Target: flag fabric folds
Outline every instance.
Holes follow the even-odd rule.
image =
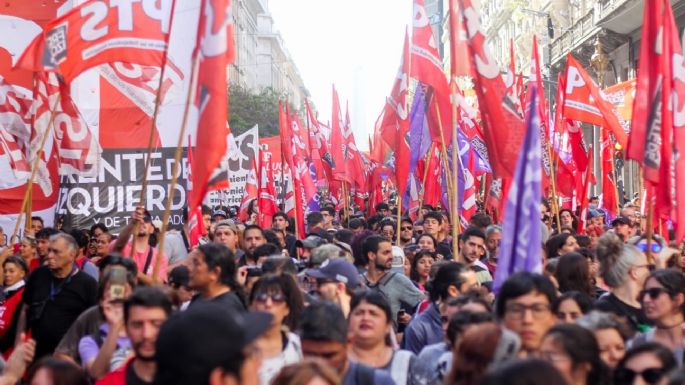
[[[682,75],[683,67],[683,53],[670,1],[657,0],[645,2],[642,34],[642,45],[640,53],[637,82],[633,110],[631,134],[626,157],[636,160],[642,164],[648,200],[654,200],[655,224],[661,219],[671,218],[675,228],[675,240],[679,242],[685,239],[685,207],[682,203],[685,199],[685,187],[683,181],[685,177],[685,158],[681,155],[685,150],[685,115],[683,105],[685,98],[685,80]]]
[[[500,68],[485,43],[485,37],[479,19],[479,15],[472,0],[458,0],[458,6],[467,35],[466,51],[452,52],[460,58],[471,61],[472,73],[475,88],[481,113],[483,129],[488,150],[490,164],[496,177],[511,178],[514,173],[518,156],[524,133],[523,124],[523,118],[517,111],[517,102],[507,93],[507,89],[500,74]]]
[[[410,170],[410,151],[407,139],[409,132],[409,112],[408,108],[409,74],[409,40],[408,33],[405,31],[405,39],[403,53],[401,63],[390,96],[386,101],[381,128],[381,134],[383,139],[394,152],[395,164],[395,179],[399,195],[403,196],[407,186]]]
[[[196,97],[194,102],[199,114],[196,145],[194,152],[195,167],[193,174],[193,195],[190,201],[190,207],[198,206],[206,194],[210,177],[227,151],[227,139],[230,134],[230,130],[227,124],[228,118],[227,67],[233,54],[232,23],[229,0],[203,0],[200,13],[196,50],[195,55],[199,55],[198,62]],[[220,21],[217,27],[216,22]]]
[[[609,131],[614,135],[618,143],[624,147],[627,145],[627,136],[618,119],[611,103],[605,100],[603,93],[573,56],[569,53],[567,59],[567,63],[565,81],[565,101],[563,107],[563,113],[566,118],[600,126]]]
[[[539,203],[542,197],[541,184],[541,153],[539,125],[539,114],[536,104],[537,99],[536,90],[533,85],[527,117],[525,138],[516,164],[516,168],[507,198],[503,227],[503,235],[494,284],[494,289],[497,293],[502,285],[510,275],[520,271],[540,272],[542,267],[541,250],[541,230],[542,222],[540,218]]]
[[[141,64],[158,65],[162,62],[167,48],[174,4],[175,0],[149,0],[116,2],[112,0],[85,2],[48,24],[42,34],[36,37],[19,60],[19,66],[36,71],[58,69],[68,83],[85,70],[101,64],[121,61]],[[209,16],[221,17],[220,11]],[[210,5],[206,10],[214,11]]]

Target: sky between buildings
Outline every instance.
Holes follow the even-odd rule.
[[[301,74],[319,113],[319,120],[326,122],[331,121],[332,83],[336,86],[343,107],[349,99],[350,116],[358,148],[368,150],[368,138],[390,92],[400,64],[405,27],[411,23],[411,2],[407,0],[270,0],[269,5],[276,28],[281,32],[284,42]]]

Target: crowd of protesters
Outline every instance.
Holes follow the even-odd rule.
[[[657,236],[647,236],[638,206],[627,204],[611,222],[595,204],[587,215],[585,229],[578,234],[578,218],[572,210],[560,210],[557,220],[545,201],[541,205],[543,267],[538,272],[511,273],[496,294],[493,289],[501,243],[506,231],[484,212],[477,212],[460,231],[459,240],[452,239],[450,217],[438,208],[422,206],[415,220],[398,216],[395,206],[379,203],[372,214],[341,210],[322,202],[322,210],[306,215],[306,234],[295,234],[293,219],[281,212],[272,215],[270,229],[257,226],[254,215],[242,224],[230,208],[202,209],[207,235],[191,246],[187,224],[165,233],[164,251],[157,248],[160,226],[142,207],[135,210],[128,225],[116,235],[100,223],[87,230],[44,227],[42,218],[36,216],[20,240],[2,249],[3,284],[0,293],[0,385],[22,383],[33,385],[138,384],[351,385],[357,384],[434,385],[556,384],[561,385],[685,384],[685,251]]]

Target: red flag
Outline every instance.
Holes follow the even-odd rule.
[[[614,179],[615,175],[614,164],[614,145],[606,130],[602,130],[602,145],[601,143],[602,157],[601,161],[602,167],[602,205],[608,213],[610,217],[614,217],[618,215],[618,201],[616,181]]]
[[[614,134],[618,143],[625,148],[627,141],[627,136],[618,119],[612,105],[605,99],[603,94],[594,82],[579,63],[578,63],[569,52],[567,63],[565,82],[565,102],[563,106],[563,113],[566,118],[600,126]]]
[[[685,207],[682,203],[685,199],[685,187],[682,182],[685,177],[685,160],[682,155],[685,151],[685,110],[683,102],[685,98],[685,80],[682,75],[684,69],[682,49],[670,2],[661,0],[645,3],[642,40],[643,44],[640,53],[636,95],[634,102],[631,137],[628,149],[628,157],[640,161],[644,167],[643,172],[647,191],[655,197],[655,224],[661,219],[670,217],[674,224],[676,232],[676,241],[681,242],[685,237]]]
[[[252,159],[252,167],[247,175],[247,179],[245,185],[245,191],[241,201],[238,216],[241,221],[245,222],[249,220],[249,216],[248,209],[251,202],[258,197],[258,187],[257,174],[258,170],[257,165],[257,160],[258,154]]]
[[[531,68],[531,72],[529,80],[532,84],[534,81],[537,92],[537,106],[540,119],[540,142],[542,147],[541,151],[542,165],[542,184],[543,192],[549,188],[551,172],[550,147],[548,140],[549,134],[549,113],[542,80],[537,39],[534,34],[533,39]],[[529,94],[527,100],[531,100]],[[529,90],[533,89],[530,86]]]
[[[411,44],[411,77],[432,88],[434,98],[427,112],[430,132],[433,141],[440,144],[443,140],[447,146],[452,140],[451,132],[452,122],[450,104],[450,91],[446,76],[442,68],[442,60],[439,53],[437,41],[435,37],[427,14],[424,5],[424,0],[414,0],[413,7],[413,30]],[[403,64],[405,69],[408,64]],[[442,125],[442,133],[439,131]]]
[[[317,173],[319,179],[323,179],[330,180],[332,173],[331,167],[332,161],[327,141],[322,132],[318,120],[314,114],[307,100],[305,100],[305,104],[309,125],[309,148],[310,146],[312,160],[314,161]]]
[[[335,86],[333,86],[333,100],[331,132],[330,140],[331,144],[331,157],[333,162],[332,167],[333,168],[332,172],[333,180],[349,182],[347,168],[348,166],[345,160],[346,144],[346,140],[343,135],[342,130],[345,124],[342,117],[339,99]]]
[[[294,214],[298,235],[302,236],[304,229],[304,220],[302,200],[299,198],[300,186],[300,182],[297,176],[297,171],[293,163],[293,155],[292,136],[289,109],[287,105],[284,109],[280,100],[279,103],[279,127],[281,142],[282,155],[290,170],[292,186],[295,200]]]
[[[174,0],[114,2],[110,0],[85,2],[47,25],[43,34],[38,36],[21,56],[19,66],[36,71],[58,69],[68,83],[84,71],[100,64],[116,62],[128,62],[141,64],[156,65],[163,62],[168,43],[174,4]]]
[[[386,99],[380,133],[383,139],[394,152],[395,156],[395,178],[399,194],[403,196],[406,189],[409,177],[409,173],[410,151],[407,139],[409,132],[409,110],[408,99],[409,77],[409,38],[406,31],[403,53],[401,63],[390,97]]]
[[[196,92],[195,106],[198,110],[199,114],[196,145],[194,152],[197,166],[193,176],[193,183],[194,189],[190,207],[198,206],[207,192],[207,184],[213,171],[217,168],[227,149],[227,138],[230,134],[230,130],[227,124],[228,118],[227,106],[228,102],[227,67],[233,54],[232,20],[230,6],[230,0],[203,0],[198,28],[198,35],[195,55],[199,55],[198,82]]]
[[[517,102],[508,94],[505,84],[500,75],[500,69],[485,43],[486,39],[479,21],[479,14],[474,7],[472,0],[459,0],[462,21],[466,26],[468,41],[465,51],[452,53],[471,62],[475,87],[481,111],[482,124],[488,151],[490,163],[495,175],[499,177],[512,178],[523,138],[523,117],[517,110],[516,106]]]
[[[586,222],[589,206],[590,188],[594,178],[592,172],[592,167],[587,167],[579,189],[578,188],[578,193],[580,196],[580,214],[578,222],[577,232],[582,235],[587,227]],[[593,160],[593,150],[591,146],[588,152],[588,156],[589,164],[592,164]]]
[[[260,227],[265,228],[270,228],[272,224],[272,217],[278,210],[276,199],[275,183],[273,171],[273,166],[270,154],[263,153],[260,164],[261,164],[258,194],[259,220]]]
[[[344,153],[347,166],[348,179],[353,182],[353,187],[363,193],[366,189],[366,178],[364,170],[363,161],[360,153],[356,145],[355,137],[351,128],[351,123],[349,113],[349,103],[346,103],[346,112],[344,129],[342,130],[343,136],[346,141],[346,152]]]
[[[192,247],[199,245],[200,238],[207,234],[207,230],[204,225],[204,222],[202,218],[202,210],[201,206],[198,206],[193,209],[188,205],[188,228],[189,242]],[[187,179],[188,186],[187,187],[187,193],[186,198],[188,199],[192,194],[192,177],[193,161],[191,143],[191,137],[189,134],[188,139],[187,158],[188,156],[188,169],[189,175]]]
[[[94,176],[99,172],[98,167],[101,151],[97,138],[93,134],[85,121],[81,116],[70,96],[69,87],[59,79],[55,73],[39,72],[36,77],[34,100],[34,123],[43,127],[47,127],[54,109],[53,125],[55,142],[58,152],[59,170],[61,174],[80,174],[86,176]]]
[[[468,43],[469,39],[465,24],[461,14],[459,0],[449,0],[449,7],[450,59],[450,70],[452,80],[458,76],[472,76],[472,62],[469,60],[463,60],[463,56],[459,56],[468,51]]]

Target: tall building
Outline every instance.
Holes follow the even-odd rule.
[[[279,93],[283,93],[293,105],[299,108],[303,105],[305,98],[309,97],[309,93],[295,64],[287,50],[286,46],[279,32],[274,29],[274,22],[268,7],[268,0],[233,0],[234,34],[236,49],[236,59],[229,72],[229,80],[231,84],[238,84],[257,93],[266,88],[271,88]]]

